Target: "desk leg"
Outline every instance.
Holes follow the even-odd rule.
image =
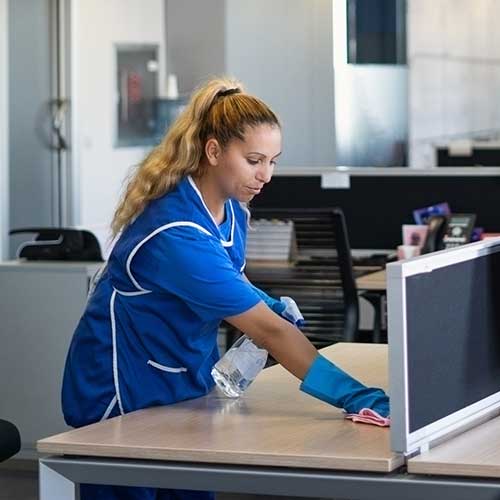
[[[382,343],[382,331],[386,331],[387,325],[385,314],[386,302],[386,294],[376,291],[367,291],[359,295],[372,305],[374,311],[374,315],[372,339],[373,343]]]
[[[43,463],[39,463],[39,500],[79,500],[79,495],[77,492],[78,485],[69,480]]]

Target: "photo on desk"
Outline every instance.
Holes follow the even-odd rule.
[[[419,224],[404,224],[402,227],[402,241],[403,245],[408,245],[417,246],[420,248],[422,248],[425,242],[427,236],[428,230],[428,226]]]

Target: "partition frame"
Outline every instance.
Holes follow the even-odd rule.
[[[425,450],[434,445],[500,414],[500,390],[493,394],[410,433],[408,358],[408,337],[407,308],[412,306],[407,303],[406,278],[463,262],[500,252],[500,237],[486,240],[405,260],[387,264],[388,331],[389,351],[389,383],[391,399],[391,449],[409,456]]]

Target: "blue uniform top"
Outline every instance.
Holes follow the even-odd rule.
[[[223,318],[244,312],[257,304],[261,298],[243,276],[247,215],[236,200],[228,200],[225,204],[225,222],[218,226],[205,204],[191,177],[185,177],[174,190],[148,204],[146,208],[123,233],[114,247],[105,270],[90,299],[73,337],[65,365],[62,398],[64,416],[69,425],[79,427],[108,417],[147,407],[172,403],[206,394],[214,385],[210,372],[219,357],[217,342],[218,327]]]

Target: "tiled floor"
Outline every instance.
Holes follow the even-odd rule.
[[[0,500],[38,500],[38,473],[36,467],[36,463],[23,463],[19,464],[16,462],[12,465],[8,463],[4,464],[0,467]],[[217,494],[217,500],[284,500],[284,497],[228,494]],[[294,500],[308,500],[295,497]]]

